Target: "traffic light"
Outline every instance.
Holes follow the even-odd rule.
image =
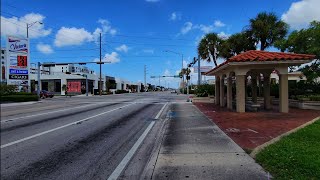
[[[185,77],[187,78],[185,79],[190,80],[190,76],[189,75]]]

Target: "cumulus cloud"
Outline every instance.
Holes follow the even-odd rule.
[[[127,53],[129,49],[128,46],[127,46],[124,44],[120,46],[115,49],[120,52],[124,52]]]
[[[222,31],[223,32],[218,33],[218,37],[222,38],[223,39],[228,39],[230,36],[230,34],[226,34],[226,33]]]
[[[57,34],[56,34],[54,42],[55,46],[60,47],[74,45],[80,45],[85,42],[88,42],[93,40],[93,35],[89,32],[83,28],[78,29],[78,28],[73,27],[71,28],[63,27],[59,30],[58,30]]]
[[[170,16],[169,20],[172,21],[181,20],[181,13],[173,12]]]
[[[39,45],[38,43],[36,47],[37,49],[37,50],[44,54],[49,54],[53,53],[53,50],[51,46],[47,44],[39,43]]]
[[[113,53],[108,54],[110,53],[106,53],[102,59],[102,62],[115,63],[120,62],[120,58],[118,53],[116,52],[111,52]],[[99,58],[96,58],[92,61],[97,62],[101,61],[100,60]]]
[[[292,3],[288,11],[283,14],[282,15],[281,19],[290,25],[291,28],[296,29],[300,29],[306,27],[311,21],[316,20],[320,21],[320,13],[319,9],[320,5],[320,1],[318,0],[300,0],[300,1]]]
[[[215,20],[214,22],[214,26],[217,27],[223,27],[226,25],[224,23],[219,20]]]
[[[180,31],[182,33],[180,34],[185,34],[189,32],[191,29],[192,31],[193,24],[190,22],[186,22],[183,27],[182,27]]]
[[[27,36],[26,23],[40,22],[44,22],[45,16],[35,13],[30,13],[20,17],[13,17],[9,18],[2,16],[1,17],[1,36],[10,35],[26,37]],[[34,23],[29,29],[29,38],[35,38],[44,37],[50,34],[51,33],[51,29],[45,29],[45,28],[44,24],[36,23]]]
[[[80,45],[86,42],[98,41],[100,37],[100,33],[103,35],[107,34],[114,35],[117,33],[117,30],[111,26],[109,21],[104,19],[99,19],[98,22],[100,25],[100,27],[96,28],[94,32],[90,32],[83,28],[78,28],[74,27],[68,28],[70,27],[63,27],[59,29],[55,37],[54,44],[58,47],[68,46],[75,45]]]
[[[186,22],[182,28],[181,27],[180,34],[186,34],[192,30],[195,29],[197,29],[201,31],[206,34],[211,32],[218,28],[223,27],[226,25],[219,20],[217,20],[212,24],[207,25],[203,24],[193,24],[190,22]]]

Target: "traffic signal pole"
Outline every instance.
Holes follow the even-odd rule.
[[[102,55],[101,50],[101,32],[100,34],[100,79],[99,77],[100,81],[99,82],[100,86],[99,91],[99,95],[102,96],[102,57],[101,53]]]

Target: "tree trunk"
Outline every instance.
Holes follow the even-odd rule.
[[[217,61],[215,56],[213,56],[213,60],[216,67],[218,66],[217,63]]]
[[[263,51],[265,50],[265,42],[267,41],[261,40],[261,43],[260,50]]]

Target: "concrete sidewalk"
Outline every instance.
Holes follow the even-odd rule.
[[[197,108],[190,103],[185,103],[183,104],[172,104],[170,110],[168,124],[159,152],[152,178],[155,179],[198,179],[196,180],[205,179],[268,179],[267,173],[247,154],[222,131],[202,114]]]

